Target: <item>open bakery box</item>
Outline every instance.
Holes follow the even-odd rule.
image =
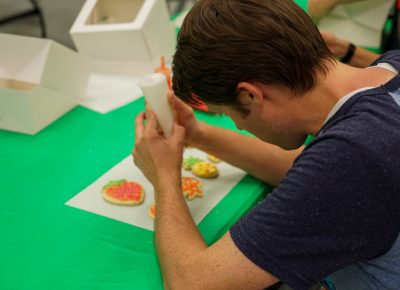
[[[0,54],[0,129],[29,134],[35,134],[61,116],[79,104],[85,93],[91,67],[90,62],[87,58],[51,40],[19,36],[7,34],[0,34],[1,49]]]

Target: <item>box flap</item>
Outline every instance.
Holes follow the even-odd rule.
[[[85,95],[91,69],[91,64],[88,58],[73,51],[53,41],[52,40],[51,44],[42,76],[41,83],[44,86],[54,90],[75,96],[75,98],[83,98]]]
[[[28,91],[21,91],[10,89],[0,89],[0,110],[1,114],[0,125],[0,129],[2,129],[29,134],[35,134],[71,109],[76,106],[75,100],[68,95],[46,88],[37,86],[33,89]]]
[[[32,114],[30,109],[28,100],[29,96],[28,92],[21,92],[10,89],[6,89],[2,88],[0,91],[0,129],[2,129],[24,133],[33,133],[35,130],[34,122],[32,122]]]
[[[32,83],[39,83],[41,78],[50,44],[49,40],[33,38],[33,37],[18,36],[14,35],[0,33],[1,52],[0,55],[0,78],[7,79],[12,79]]]

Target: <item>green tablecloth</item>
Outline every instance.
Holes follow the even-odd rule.
[[[310,0],[295,0],[296,3],[302,8],[304,9],[302,10],[307,10],[308,1]]]
[[[65,205],[65,203],[120,161],[129,155],[134,143],[133,121],[135,116],[144,108],[143,98],[105,115],[99,114],[81,107],[76,108],[36,135],[31,136],[0,130],[0,290],[14,289],[162,289],[161,277],[155,251],[152,232]],[[225,233],[234,222],[265,196],[263,192],[269,192],[272,188],[247,175],[231,191],[199,224],[199,228],[207,243],[212,243]],[[201,112],[196,112],[197,117],[205,122],[235,130],[233,123],[225,117],[209,115]],[[305,8],[308,0],[297,0],[298,5]]]
[[[129,155],[134,143],[133,123],[135,115],[144,108],[143,98],[105,115],[99,114],[81,107],[76,108],[35,136],[24,135],[0,130],[0,289],[162,289],[162,283],[154,247],[153,232],[64,205],[66,202],[107,171],[114,165]],[[263,197],[266,185],[247,175],[205,218],[198,227],[208,243],[215,241],[241,216]],[[234,129],[233,123],[225,117],[208,115],[199,111],[198,118],[210,123],[229,128]]]

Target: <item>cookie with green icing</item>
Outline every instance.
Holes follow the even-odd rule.
[[[182,167],[186,170],[191,170],[192,168],[196,163],[203,162],[204,160],[200,158],[191,156],[189,157],[184,159],[183,162]]]

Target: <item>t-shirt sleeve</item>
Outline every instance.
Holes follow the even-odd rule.
[[[308,289],[330,274],[358,261],[369,259],[384,253],[389,249],[398,233],[398,227],[392,219],[397,216],[394,207],[391,203],[393,190],[386,190],[379,174],[375,174],[367,167],[376,165],[374,160],[368,157],[368,149],[351,142],[343,134],[339,137],[327,134],[309,145],[296,161],[281,184],[264,200],[231,228],[230,234],[234,242],[244,255],[260,267],[295,289]]]

